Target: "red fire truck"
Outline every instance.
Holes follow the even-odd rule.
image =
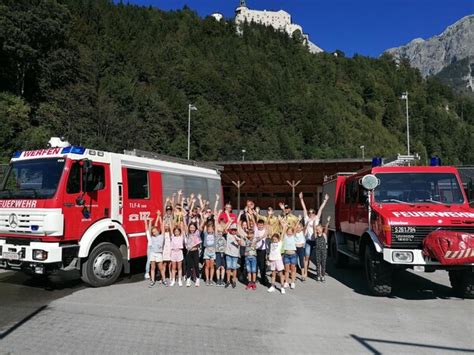
[[[144,229],[144,219],[155,217],[158,209],[163,210],[164,198],[179,190],[186,194],[194,193],[212,197],[222,193],[219,166],[171,161],[167,157],[134,150],[119,154],[73,146],[57,138],[52,138],[48,149],[15,152],[0,187],[0,267],[44,275],[60,269],[79,269],[85,282],[96,287],[112,284],[122,271],[129,272],[129,260],[147,255],[147,241]]]
[[[392,288],[392,274],[394,270],[411,268],[417,271],[431,272],[435,270],[448,270],[452,287],[462,297],[474,298],[474,264],[468,262],[449,265],[427,255],[423,250],[423,242],[433,231],[445,231],[460,234],[472,244],[474,236],[474,209],[470,208],[457,170],[453,167],[433,166],[406,166],[415,160],[412,156],[400,156],[393,162],[383,165],[380,159],[374,159],[372,168],[365,169],[356,173],[340,173],[325,180],[322,193],[328,193],[331,197],[325,209],[325,215],[332,217],[328,234],[329,253],[336,267],[346,267],[350,259],[363,262],[369,291],[374,295],[383,296],[390,295]],[[455,255],[474,258],[474,249],[467,249]]]

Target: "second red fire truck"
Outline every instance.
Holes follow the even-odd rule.
[[[336,267],[347,266],[350,259],[360,261],[364,266],[368,288],[373,295],[388,296],[392,290],[392,276],[394,270],[410,268],[419,271],[447,270],[453,288],[460,297],[474,298],[474,248],[474,212],[467,199],[457,170],[453,167],[433,166],[407,166],[407,162],[413,162],[413,156],[399,156],[397,160],[384,166],[380,159],[375,159],[372,168],[353,173],[341,173],[327,179],[323,186],[323,193],[328,193],[331,197],[324,214],[332,216],[328,238],[330,254]],[[437,257],[426,253],[426,240],[434,231],[443,232],[448,244],[453,240],[460,240],[455,246],[460,250],[450,250],[450,245],[446,245],[445,254]]]

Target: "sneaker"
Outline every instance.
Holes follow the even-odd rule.
[[[210,284],[208,285],[212,286],[216,286],[216,283],[214,281],[210,281]]]
[[[183,286],[182,280],[180,279],[178,279],[178,286],[181,287]]]
[[[169,285],[171,287],[173,287],[175,284],[175,280],[174,279],[172,280],[171,281]]]
[[[252,290],[256,290],[257,286],[256,283],[253,283],[252,286]]]
[[[149,273],[145,273],[144,278],[145,280],[150,279],[150,277]]]
[[[225,288],[228,288],[230,284],[231,283],[227,282],[225,284]]]
[[[285,294],[286,293],[285,288],[281,288],[281,294]]]
[[[270,289],[269,287],[267,291],[270,293],[276,292],[274,291],[276,290],[274,286],[271,286]]]
[[[289,286],[290,285],[286,282],[285,281],[283,288],[288,288]]]
[[[190,287],[191,285],[191,279],[188,278],[186,281],[186,287]]]
[[[149,285],[149,288],[151,288],[155,286],[155,282],[153,281],[151,281]]]
[[[291,290],[292,289],[295,289],[295,284],[293,281],[290,285]]]
[[[303,282],[307,281],[306,280],[306,277],[302,277],[301,280]]]
[[[210,286],[210,281],[208,281],[210,280],[206,281],[205,285],[206,283],[206,286]]]
[[[321,278],[321,282],[325,282],[325,278],[323,275]]]
[[[236,289],[234,288],[236,288],[236,283],[234,280],[232,283],[232,288]]]
[[[196,278],[195,287],[199,287],[200,285],[200,279],[198,278],[197,280]]]
[[[251,290],[252,288],[252,284],[250,283],[245,286],[245,290]]]

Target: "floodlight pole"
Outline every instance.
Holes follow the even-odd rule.
[[[242,181],[238,180],[237,182],[233,181],[232,180],[233,185],[237,187],[238,192],[237,197],[238,211],[239,215],[241,210],[240,206],[241,188],[245,183],[245,181]]]
[[[301,182],[301,180],[298,180],[297,182],[294,180],[291,181],[291,182],[287,180],[288,185],[292,188],[292,209],[294,212],[295,208],[295,189]]]
[[[197,110],[196,106],[195,106],[192,104],[188,104],[188,133],[187,152],[187,160],[190,160],[190,144],[191,126],[191,111],[194,110],[198,111]]]

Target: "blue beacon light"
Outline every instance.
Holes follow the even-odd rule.
[[[372,160],[372,167],[377,167],[382,166],[383,162],[383,161],[382,157],[373,157]]]
[[[430,161],[429,165],[432,166],[441,166],[441,158],[438,157],[438,156],[434,156],[430,158]]]

